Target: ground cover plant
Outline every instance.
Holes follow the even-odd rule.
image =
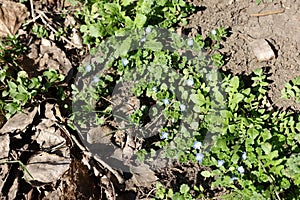
[[[300,117],[297,112],[282,110],[271,105],[267,100],[269,84],[266,68],[257,68],[248,76],[239,76],[220,70],[226,61],[226,56],[222,53],[223,43],[230,34],[230,28],[216,27],[205,36],[196,33],[189,37],[180,36],[175,31],[177,27],[189,24],[187,17],[198,8],[182,0],[162,1],[142,0],[134,1],[128,0],[73,2],[79,6],[73,14],[80,25],[77,27],[81,33],[83,44],[88,46],[86,59],[76,65],[72,78],[65,78],[70,74],[62,74],[60,70],[48,69],[32,76],[18,63],[18,58],[28,49],[17,36],[8,36],[2,40],[0,47],[0,89],[1,94],[0,105],[1,113],[7,120],[31,105],[39,105],[51,98],[63,105],[64,121],[61,116],[55,125],[70,141],[69,147],[73,148],[81,142],[94,154],[94,146],[90,144],[91,137],[90,129],[97,127],[111,127],[100,140],[108,136],[109,140],[105,142],[105,148],[112,144],[126,159],[122,158],[115,164],[108,162],[107,171],[97,173],[104,173],[114,168],[119,168],[125,178],[127,172],[136,179],[145,179],[144,184],[137,180],[133,181],[135,188],[149,192],[147,198],[158,199],[207,199],[211,198],[232,199],[297,199],[300,195]],[[174,163],[178,166],[189,164],[198,167],[197,177],[186,177],[187,180],[198,179],[173,186],[158,178],[163,169]],[[298,77],[285,84],[282,90],[282,98],[291,98],[298,102],[299,98]],[[30,29],[34,37],[51,39],[52,28],[37,23],[32,26],[26,25],[25,30]],[[0,160],[1,165],[16,163],[22,167],[22,172],[34,178],[26,167],[26,162],[15,160]],[[106,185],[102,187],[107,199],[118,199],[115,190]],[[92,174],[97,172],[96,167],[91,167],[95,161],[82,159]],[[135,174],[134,170],[136,165],[141,168],[146,166],[145,176]],[[54,41],[61,45],[61,38],[68,34],[55,32]],[[134,178],[127,178],[124,190],[133,191],[129,183]],[[10,135],[11,141],[17,141],[17,131]],[[130,140],[135,141],[135,145],[128,151]],[[21,183],[35,186],[36,182],[27,181]],[[163,161],[168,164],[158,167],[154,165]],[[102,160],[110,161],[114,152]],[[51,154],[57,150],[56,144],[52,150],[47,149]],[[121,193],[124,188],[113,186]],[[23,133],[34,132],[35,127]],[[213,192],[217,189],[222,190],[221,194]],[[101,150],[95,151],[99,154],[105,151]],[[41,186],[38,190],[47,190]],[[130,198],[126,192],[124,198]],[[75,155],[79,150],[73,150]],[[110,192],[115,196],[109,197]],[[38,143],[37,139],[31,143]]]

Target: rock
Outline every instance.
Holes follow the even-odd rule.
[[[267,61],[275,58],[275,54],[273,50],[270,46],[268,42],[264,39],[256,39],[250,42],[249,41],[249,46],[250,45],[252,49],[254,54],[258,60],[259,61]]]

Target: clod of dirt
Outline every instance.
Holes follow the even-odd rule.
[[[16,131],[17,130],[23,130],[29,125],[32,123],[33,119],[37,112],[37,107],[34,108],[34,109],[30,111],[29,109],[24,110],[22,113],[18,113],[8,120],[0,130],[0,135],[6,133],[11,133]]]
[[[250,45],[252,49],[254,54],[258,60],[259,61],[267,61],[275,58],[275,54],[274,52],[266,40],[262,39],[256,39],[250,42],[249,41],[249,46]]]
[[[16,3],[11,1],[1,1],[0,14],[0,37],[5,37],[8,35],[15,35],[21,26],[25,19],[29,16],[29,12],[27,12],[27,10],[26,6],[20,3]]]

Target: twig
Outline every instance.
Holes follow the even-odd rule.
[[[30,0],[30,5],[32,18],[34,19],[35,17],[34,9],[33,4],[33,0]]]
[[[284,13],[286,11],[283,9],[281,10],[272,11],[268,12],[260,13],[255,13],[249,15],[252,17],[259,17],[271,15],[276,14]]]
[[[96,161],[104,168],[105,168],[113,174],[121,185],[122,184],[125,182],[124,180],[119,173],[104,161],[103,160],[99,158],[99,156],[94,155],[90,152],[89,152],[85,146],[81,144],[73,134],[69,134],[73,141],[77,146],[83,153],[88,159],[92,158]],[[78,129],[77,131],[78,133],[82,135]]]
[[[45,25],[52,31],[55,33],[58,33],[58,31],[49,24],[50,23],[46,21],[50,21],[48,17],[43,13],[45,12],[39,11],[36,12],[39,13],[41,16],[40,17],[42,21],[44,24]],[[81,46],[75,44],[65,37],[64,36],[60,36],[61,39],[77,48],[80,48]]]
[[[156,188],[152,188],[154,189],[150,190],[150,193],[149,191],[146,197],[146,198],[150,198],[149,197],[151,194],[152,193],[156,190]]]

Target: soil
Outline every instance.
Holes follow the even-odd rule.
[[[296,0],[275,0],[272,2],[266,1],[258,5],[254,1],[232,0],[227,1],[219,0],[213,0],[209,1],[193,1],[192,3],[198,6],[198,11],[190,16],[190,20],[189,25],[185,28],[191,28],[197,30],[199,34],[208,35],[210,31],[221,26],[230,30],[230,36],[223,44],[224,48],[220,51],[226,55],[226,63],[221,70],[238,75],[249,75],[255,68],[264,68],[268,74],[268,78],[270,83],[269,87],[268,96],[274,106],[284,109],[290,108],[294,110],[299,110],[300,106],[292,101],[281,99],[281,90],[286,82],[300,75],[300,2]],[[245,34],[255,39],[265,39],[270,45],[275,52],[276,58],[266,62],[258,62],[248,43],[245,39]],[[258,17],[252,16],[253,14],[273,12],[277,11],[283,11],[283,13],[266,15]]]

